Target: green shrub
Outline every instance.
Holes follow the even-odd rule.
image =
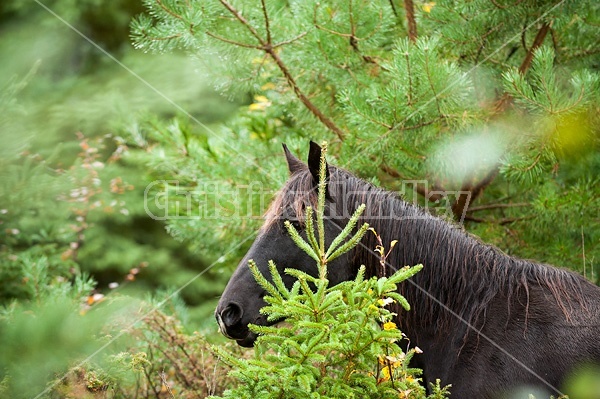
[[[127,335],[133,338],[132,345],[122,352],[110,357],[107,373],[115,380],[109,387],[115,398],[151,398],[162,397],[191,398],[204,398],[209,395],[220,394],[233,383],[233,378],[227,375],[231,367],[219,361],[213,353],[210,345],[205,336],[196,331],[190,333],[180,320],[185,319],[185,309],[181,300],[169,300],[160,310],[153,302],[143,305],[140,312],[144,314],[139,323],[127,330]],[[239,358],[248,357],[242,349],[231,344],[222,346]]]

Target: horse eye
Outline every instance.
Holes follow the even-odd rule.
[[[290,224],[298,231],[300,231],[303,227],[299,220],[295,219],[289,219]]]

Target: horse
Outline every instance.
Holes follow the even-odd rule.
[[[412,366],[423,369],[422,380],[429,392],[429,384],[440,378],[442,385],[451,384],[452,398],[505,398],[524,387],[548,394],[559,395],[566,378],[584,365],[600,365],[600,288],[572,271],[509,256],[494,246],[487,245],[458,226],[431,214],[424,209],[405,201],[397,194],[382,190],[340,168],[327,165],[325,221],[325,240],[330,243],[360,204],[367,205],[359,225],[366,221],[378,233],[384,243],[399,240],[387,259],[386,271],[381,269],[378,255],[373,250],[377,244],[375,235],[365,235],[360,244],[328,265],[328,278],[331,285],[353,279],[361,265],[365,265],[368,276],[380,276],[407,265],[424,264],[423,270],[399,285],[399,292],[410,302],[411,310],[396,309],[396,324],[422,353],[414,357]],[[283,148],[291,176],[265,213],[265,222],[254,242],[231,277],[219,301],[215,314],[221,333],[245,347],[252,347],[258,335],[249,330],[248,324],[267,325],[267,319],[259,311],[265,304],[265,291],[254,281],[247,262],[252,258],[264,276],[268,276],[268,261],[273,259],[279,271],[290,266],[316,276],[317,268],[313,259],[295,245],[283,225],[287,219],[298,229],[302,230],[304,210],[308,205],[315,208],[321,147],[311,141],[307,165]],[[294,281],[283,273],[285,285],[291,286]]]

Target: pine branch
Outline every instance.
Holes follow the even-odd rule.
[[[361,214],[364,212],[365,206],[364,204],[361,204],[344,228],[332,242],[329,247],[325,255],[329,261],[329,257],[346,238],[354,228]]]
[[[521,74],[525,74],[529,68],[535,51],[541,46],[552,24],[552,23],[545,22],[540,29],[537,34],[531,47],[527,53],[526,56],[518,70]]]
[[[545,38],[552,25],[552,22],[545,22],[540,29],[537,34],[533,41],[532,45],[527,52],[525,57],[518,69],[519,73],[523,75],[527,72],[531,64],[535,51],[542,45]],[[495,113],[501,113],[507,109],[512,105],[513,99],[509,93],[505,93],[500,99],[497,103],[495,109]]]
[[[471,207],[466,211],[470,213],[484,210],[495,209],[503,208],[520,207],[527,207],[532,205],[529,203],[510,203],[506,204],[502,203],[496,203],[494,204],[490,204],[482,205],[475,207]]]
[[[356,38],[356,27],[354,23],[353,13],[352,4],[353,4],[352,0],[349,0],[348,5],[349,10],[348,11],[349,21],[351,29],[351,38]]]
[[[519,217],[500,219],[497,223],[501,225],[511,224],[512,223],[525,220],[529,220],[535,218],[535,215],[530,215],[528,216]]]
[[[313,104],[307,96],[300,88],[287,66],[283,61],[275,49],[282,46],[287,42],[281,42],[274,45],[272,42],[269,18],[264,0],[261,1],[265,23],[267,38],[263,38],[247,19],[245,19],[237,9],[226,0],[219,0],[222,5],[257,39],[260,44],[259,46],[255,46],[230,40],[222,37],[218,37],[214,34],[208,34],[212,37],[225,42],[243,47],[254,48],[263,51],[272,58],[290,86],[291,86],[296,96],[310,112],[342,141],[344,140],[346,134],[329,118],[317,107]],[[304,36],[306,33],[287,41],[290,43]]]
[[[272,260],[269,260],[268,263],[270,274],[273,281],[274,286],[279,292],[283,298],[288,299],[290,295],[290,291],[286,288],[283,280],[280,273],[279,273],[275,264]]]
[[[265,28],[267,36],[267,43],[272,43],[270,25],[269,18],[265,2],[265,0],[261,0],[261,7],[262,9],[265,22]]]
[[[368,230],[370,224],[364,223],[359,229],[356,234],[352,237],[345,243],[327,257],[328,261],[331,261],[355,247],[361,240]]]
[[[180,34],[175,34],[173,35],[161,37],[146,37],[147,40],[154,41],[164,41],[176,39],[180,38],[183,36]]]
[[[536,216],[533,215],[521,217],[507,218],[497,220],[493,219],[479,218],[467,215],[464,217],[464,221],[470,221],[476,223],[485,223],[503,225],[509,224],[520,221],[532,219]]]
[[[499,4],[496,0],[490,0],[494,5],[495,6],[500,9],[506,9],[510,7],[515,7],[519,5],[519,4],[523,2],[523,0],[517,0],[514,4],[503,6]]]
[[[411,67],[409,53],[405,52],[404,56],[406,61],[407,71],[408,82],[407,99],[407,104],[412,107],[413,99],[413,79],[411,71]]]
[[[320,157],[319,177],[318,188],[317,215],[317,228],[319,243],[319,255],[321,258],[321,262],[320,267],[324,267],[326,263],[325,233],[324,220],[325,204],[327,185],[327,164],[326,159],[327,147],[327,143],[323,142]]]
[[[439,98],[439,94],[437,93],[436,92],[435,87],[431,78],[431,72],[429,66],[429,53],[427,50],[425,53],[425,60],[424,58],[427,79],[432,92],[433,97],[440,117],[443,117],[443,114],[441,110]]]
[[[499,172],[498,166],[495,166],[493,170],[482,180],[474,186],[468,185],[463,187],[460,191],[470,191],[470,196],[462,193],[452,206],[452,211],[455,217],[460,217],[466,214],[468,210],[469,204],[476,200],[482,193],[485,188],[495,179]],[[542,44],[553,22],[544,22],[537,34],[523,61],[518,69],[519,73],[523,75],[527,72],[531,65],[534,53]],[[496,113],[500,113],[506,110],[512,104],[513,98],[509,93],[505,93],[496,105]]]
[[[319,249],[319,245],[316,239],[314,230],[313,215],[313,209],[309,205],[306,209],[306,213],[305,228],[309,244],[310,244],[316,253]]]
[[[499,172],[499,168],[496,166],[490,171],[486,177],[474,185],[469,184],[463,186],[457,200],[453,204],[451,208],[454,216],[456,220],[460,220],[461,218],[465,218],[470,203],[471,203],[482,194],[485,188],[491,184]],[[441,188],[434,185],[432,187],[433,190],[429,190],[427,186],[423,185],[416,185],[415,189],[417,193],[425,198],[429,201],[438,201],[442,199],[443,195],[437,192],[446,192],[445,188]],[[382,164],[379,168],[391,177],[406,180],[399,172],[385,164]]]
[[[401,131],[406,131],[418,129],[432,124],[438,121],[443,119],[443,115],[441,115],[437,117],[437,118],[417,124],[408,126],[404,126],[400,124],[395,125],[390,128],[390,131],[394,130]]]
[[[383,16],[382,12],[379,13],[379,23],[376,29],[375,29],[368,35],[366,37],[360,38],[356,36],[356,25],[354,21],[352,7],[352,0],[349,3],[349,15],[350,33],[344,33],[335,31],[321,26],[317,21],[317,11],[318,5],[314,8],[313,17],[313,23],[316,28],[334,35],[349,39],[349,43],[353,50],[360,55],[365,62],[380,65],[373,57],[362,54],[358,46],[359,41],[368,39],[377,33],[381,27]]]
[[[527,47],[526,41],[526,37],[527,29],[526,30],[527,25],[527,21],[526,20],[522,29],[521,36],[521,45],[526,52],[526,54],[529,50]]]
[[[181,20],[183,20],[183,17],[180,15],[174,12],[164,5],[161,0],[156,0],[156,2],[161,8],[163,10],[170,15],[175,18]]]
[[[457,220],[464,218],[470,204],[478,198],[483,192],[485,188],[491,184],[499,172],[499,167],[495,166],[484,178],[475,185],[467,184],[463,186],[457,200],[454,203],[451,208],[454,216]]]
[[[358,107],[352,102],[348,102],[349,105],[356,114],[369,121],[376,125],[382,126],[388,130],[390,130],[394,127],[382,121],[377,120],[367,115],[360,111]]]
[[[262,38],[258,32],[241,14],[238,10],[225,0],[219,0],[222,5],[244,26],[249,30],[252,35],[256,38],[263,47],[267,44]]]
[[[272,46],[274,49],[285,45],[290,44],[304,37],[309,33],[306,31],[295,37],[272,45]]]
[[[268,295],[270,295],[275,298],[279,298],[280,295],[275,286],[268,281],[262,274],[255,263],[252,259],[248,261],[248,266],[257,283],[266,291]]]
[[[408,35],[409,39],[412,43],[416,43],[417,37],[417,28],[414,9],[414,5],[413,0],[404,0],[404,6],[406,15],[408,31]]]
[[[316,261],[320,262],[318,255],[313,249],[310,244],[309,244],[302,238],[298,232],[290,222],[286,220],[284,224],[287,230],[295,244],[304,251]]]
[[[254,49],[259,50],[263,49],[262,48],[261,46],[243,43],[239,42],[220,36],[209,31],[204,32],[209,36],[220,41],[237,46],[241,47]]]
[[[554,51],[557,62],[558,64],[559,60],[560,46],[559,47],[558,38],[556,32],[554,29],[550,29],[551,38]]]
[[[324,114],[310,100],[302,91],[287,67],[272,46],[264,47],[264,51],[271,56],[286,79],[292,88],[297,97],[308,110],[322,123],[329,129],[342,141],[345,139],[346,133],[339,128],[333,121]]]
[[[480,37],[481,44],[478,49],[475,59],[474,63],[479,65],[479,60],[484,48],[487,41],[488,36],[497,31],[502,27],[504,26],[504,22],[501,22],[495,26],[491,28],[485,33]]]
[[[393,13],[396,18],[398,17],[398,15],[395,4],[394,5],[394,0],[389,0],[390,5]]]

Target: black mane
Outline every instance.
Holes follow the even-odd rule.
[[[407,332],[416,322],[436,325],[436,331],[441,333],[453,330],[469,332],[465,322],[474,327],[480,326],[484,322],[486,310],[493,299],[498,296],[504,296],[509,307],[516,301],[528,311],[530,286],[534,284],[546,289],[553,297],[557,307],[563,312],[566,322],[570,317],[573,302],[583,306],[582,290],[583,278],[569,271],[509,256],[497,248],[483,243],[458,226],[431,215],[426,211],[403,200],[396,194],[380,189],[340,168],[329,166],[330,178],[328,185],[329,194],[335,205],[335,215],[350,215],[363,202],[367,207],[362,219],[381,235],[384,245],[388,246],[392,240],[399,240],[387,260],[389,267],[388,274],[406,265],[424,264],[424,269],[400,288],[400,292],[418,312],[403,312],[399,320],[402,329]],[[316,206],[316,195],[313,179],[307,168],[293,174],[286,184],[266,215],[266,228],[276,220],[288,218],[290,214],[301,217],[306,206]],[[378,255],[372,250],[378,245],[374,234],[367,234],[353,252],[354,268],[365,265],[370,276],[381,274]]]

